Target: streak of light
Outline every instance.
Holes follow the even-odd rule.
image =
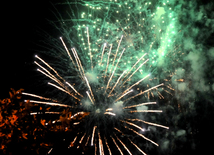
[[[153,104],[156,104],[156,102],[145,102],[147,103],[143,103],[135,105],[124,107],[123,109],[131,108],[141,106]]]
[[[137,94],[136,95],[131,97],[126,100],[126,101],[136,97],[145,93],[151,90],[156,89],[156,88],[161,86],[165,84],[162,84],[164,83],[157,85],[146,90]]]
[[[119,41],[117,49],[115,55],[114,59],[112,63],[112,68],[114,65],[114,63],[116,59],[117,55],[121,42],[123,38],[123,36],[122,34],[120,41]]]
[[[145,131],[145,129],[140,127],[140,126],[137,125],[133,123],[126,121],[120,120],[120,121],[133,126],[141,130],[141,131]]]
[[[123,97],[132,92],[134,90],[131,90],[122,95],[118,98],[115,100],[115,102],[119,100]]]
[[[98,126],[94,126],[93,129],[91,141],[91,146],[93,146],[94,141],[94,137],[95,131],[97,127]]]
[[[48,152],[49,155],[53,149],[52,147]]]
[[[127,137],[128,140],[139,150],[142,154],[147,155],[146,153],[141,150],[138,146]],[[116,128],[113,128],[116,130],[124,136],[126,135],[120,130]]]
[[[158,113],[163,111],[161,110],[135,110],[131,111],[128,111],[132,113],[143,112],[151,112]]]
[[[72,51],[74,56],[79,70],[82,80],[84,80],[84,76],[85,76],[84,70],[82,66],[81,62],[75,49],[76,48],[71,48]]]
[[[114,74],[114,70],[108,81],[105,92],[105,94],[109,86],[111,80]]]
[[[109,60],[111,52],[112,47],[113,45],[111,43],[110,48],[108,55],[107,63],[106,67],[105,76],[103,77],[106,77],[107,69],[108,71]]]
[[[73,125],[77,125],[81,123],[80,122],[77,122],[73,123]]]
[[[118,58],[116,66],[115,65],[114,70],[112,74],[113,74],[112,76],[113,76],[117,68],[118,65],[123,54],[125,50],[125,47],[120,55],[120,57]]]
[[[92,96],[94,101],[95,101],[93,93],[89,83],[85,75],[85,79],[88,87]]]
[[[173,96],[170,92],[164,89],[164,91]]]
[[[76,66],[72,57],[71,56],[69,51],[63,39],[62,38],[61,36],[60,39],[69,57],[72,61],[73,64],[76,68]]]
[[[87,94],[89,98],[92,103],[93,105],[94,103],[88,91],[86,91]]]
[[[111,112],[106,112],[103,114],[113,115],[111,116],[116,116],[116,114]]]
[[[36,70],[38,71],[44,75],[51,79],[57,83],[61,86],[63,87],[63,85],[56,77],[51,74],[51,75],[46,74],[46,73],[39,69]]]
[[[90,55],[91,67],[92,71],[93,69],[93,67],[92,56],[90,44],[92,43],[90,43],[89,34],[88,27],[86,27],[87,36],[88,44],[89,51]]]
[[[149,74],[143,78],[131,86],[122,93],[123,94],[129,90],[136,85],[137,85],[144,80],[150,76],[150,74]]]
[[[163,95],[159,92],[158,93],[160,97],[161,100],[161,98],[164,99]]]
[[[66,84],[74,90],[79,96],[83,97],[84,96],[80,94],[70,83],[66,82]]]
[[[99,142],[99,147],[100,155],[104,155],[103,144],[100,134],[100,132],[98,132]]]
[[[104,43],[102,52],[101,57],[100,66],[102,64],[103,56],[105,50],[106,44],[107,43]]]
[[[136,131],[132,129],[127,127],[128,126],[123,126],[126,128],[138,135],[146,140],[151,142],[152,143],[157,146],[159,146],[159,145],[150,139],[141,134]]]
[[[31,96],[34,97],[46,100],[53,100],[50,98],[48,98],[37,95],[28,93],[22,92],[23,95]]]
[[[150,122],[145,121],[140,119],[126,119],[132,121],[136,121],[143,122],[143,123],[155,126],[160,127],[167,129],[169,129],[169,127],[158,124]]]
[[[90,138],[90,135],[89,135],[85,144],[86,147],[88,143]]]
[[[143,65],[147,62],[148,62],[149,59],[148,59],[142,63],[133,73],[129,76],[121,86],[122,87],[127,81],[131,79],[131,78]]]
[[[174,90],[172,91],[176,90],[171,87],[167,85],[165,86],[172,90]]]
[[[112,111],[113,109],[114,108],[110,108],[106,109],[106,111]]]
[[[122,80],[122,82],[125,77],[126,79],[126,77],[131,71],[140,61],[140,60],[144,58],[144,56],[148,53],[145,53],[133,66],[132,67],[124,77]]]
[[[108,96],[109,97],[110,96],[112,92],[115,88],[119,82],[121,78],[126,72],[128,70],[125,70],[120,76],[111,90]]]
[[[139,150],[142,154],[147,155],[147,154],[140,149],[137,145],[128,138],[129,141]]]
[[[28,100],[32,103],[44,104],[48,105],[55,106],[68,107],[72,107],[69,105],[62,104],[51,102],[37,101],[33,100]],[[27,102],[27,100],[24,101]]]
[[[86,134],[85,132],[84,134],[81,138],[79,142],[81,145],[83,138],[84,140],[84,138]]]
[[[77,139],[77,135],[72,142],[74,144]]]
[[[123,153],[119,146],[118,145],[115,140],[112,136],[110,136],[112,139],[117,148],[121,154],[122,155],[123,155]]]
[[[31,112],[30,115],[45,114],[43,113],[48,114],[61,114],[61,112],[43,112],[45,113],[41,112]]]
[[[112,155],[110,148],[107,141],[106,137],[104,137],[105,142],[109,152],[109,155]]]
[[[115,135],[117,139],[122,145],[130,155],[132,155],[132,154],[128,148],[126,146],[118,137],[119,136],[116,136],[115,132],[114,135]]]
[[[54,69],[47,63],[41,58],[39,56],[35,55],[36,59],[37,58],[41,61],[48,67],[53,71],[54,71],[57,76],[62,79],[63,79],[58,73],[55,69]]]
[[[65,90],[62,88],[52,83],[48,82],[48,84],[53,86],[58,89],[68,94],[74,98],[80,101],[80,99],[75,96],[66,90]]]
[[[39,62],[34,61],[34,63],[42,69],[51,76],[54,77],[50,72],[38,63]]]

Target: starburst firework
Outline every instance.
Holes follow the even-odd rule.
[[[165,84],[162,83],[155,85],[147,87],[144,83],[149,80],[151,73],[146,74],[141,72],[136,74],[141,69],[146,70],[149,59],[146,58],[147,53],[142,53],[142,56],[136,61],[135,61],[125,69],[120,63],[125,63],[126,59],[123,60],[123,57],[126,53],[126,49],[121,47],[121,43],[123,40],[123,34],[117,42],[117,46],[113,47],[112,44],[103,43],[100,54],[95,58],[90,49],[90,37],[88,28],[86,26],[90,63],[81,61],[78,52],[74,47],[69,50],[61,36],[60,39],[65,50],[73,66],[74,78],[70,81],[66,80],[53,68],[45,61],[37,55],[35,56],[40,62],[35,61],[35,64],[39,67],[38,71],[53,81],[55,83],[48,82],[48,84],[70,96],[70,102],[66,104],[61,103],[57,100],[36,95],[24,92],[21,94],[41,99],[39,100],[30,100],[31,103],[43,104],[51,106],[58,106],[64,108],[69,108],[71,113],[67,116],[66,120],[72,120],[77,117],[84,116],[80,119],[76,119],[69,125],[70,129],[73,126],[78,126],[82,128],[70,143],[69,147],[76,143],[88,146],[94,146],[95,150],[94,149],[95,155],[98,151],[100,155],[111,154],[117,149],[122,155],[124,151],[132,155],[131,151],[126,143],[133,146],[143,154],[146,154],[129,135],[136,135],[147,141],[148,141],[157,146],[158,144],[143,134],[146,130],[142,124],[154,126],[169,129],[166,126],[143,120],[139,114],[148,113],[161,113],[163,110],[156,110],[148,109],[148,106],[158,103],[156,102],[144,102],[144,97],[155,96],[163,97],[158,89]],[[53,111],[46,114],[62,114],[59,112]],[[62,122],[60,120],[55,120],[50,123]],[[39,114],[34,112],[30,115]],[[52,147],[48,153],[50,153],[53,149]],[[65,125],[65,129],[69,128]]]

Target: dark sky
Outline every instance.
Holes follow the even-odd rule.
[[[34,76],[36,68],[33,63],[34,59],[34,56],[37,52],[34,50],[39,48],[34,44],[40,39],[38,34],[37,36],[37,31],[42,29],[46,31],[48,28],[48,24],[47,19],[51,18],[53,15],[50,8],[52,6],[50,2],[45,0],[34,0],[30,1],[26,1],[12,2],[10,1],[3,3],[5,8],[2,14],[2,24],[3,26],[2,31],[3,37],[2,35],[1,48],[2,48],[1,55],[0,71],[1,73],[1,93],[0,97],[1,99],[8,96],[8,92],[11,87],[16,89],[29,87],[31,83],[35,80],[35,76]]]

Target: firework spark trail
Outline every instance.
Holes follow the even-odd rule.
[[[112,139],[114,143],[119,151],[121,155],[123,155],[123,153],[119,146],[118,145],[115,140],[112,136],[110,136]]]
[[[50,98],[48,98],[37,95],[23,92],[21,93],[24,95],[35,97],[41,99],[47,100],[51,100],[54,101]]]
[[[44,114],[61,114],[61,112],[44,112]],[[32,115],[43,114],[43,112],[31,112],[30,115]]]
[[[126,69],[120,76],[111,90],[108,96],[109,97],[110,96],[112,92],[115,88],[124,74],[128,71]]]
[[[69,56],[69,57],[72,61],[73,64],[76,68],[76,66],[72,57],[71,56],[69,51],[62,37],[60,37],[60,39],[66,51]]]
[[[125,80],[126,76],[130,75],[129,74],[132,70],[140,61],[141,60],[148,54],[146,53],[132,66],[132,67],[127,73],[122,80],[122,82],[124,78]]]
[[[106,67],[105,76],[103,77],[106,77],[107,71],[108,69],[110,56],[112,48],[113,45],[111,43],[108,55],[107,63]]]
[[[119,92],[116,98],[112,93],[118,85],[123,77],[123,79],[128,76],[138,63],[145,57],[146,53],[139,59],[137,61],[128,72],[128,70],[123,71],[123,73],[119,75],[115,74],[119,63],[125,50],[125,47],[117,60],[116,66],[114,65],[120,46],[123,36],[122,36],[118,44],[116,52],[114,55],[114,60],[110,60],[110,56],[112,48],[112,44],[110,47],[107,60],[105,72],[104,72],[102,77],[105,78],[107,73],[111,75],[107,81],[107,84],[103,95],[113,99],[113,103],[118,103],[116,102],[122,103],[138,96],[142,95],[147,92],[149,93],[150,91],[158,88],[164,84],[161,84],[154,86],[142,92],[142,91],[136,95],[132,96],[129,94],[134,91],[134,86],[139,85],[143,81],[151,75],[149,74],[143,78],[128,87],[120,93]],[[86,96],[82,94],[73,86],[68,82],[63,79],[50,65],[43,60],[37,56],[37,58],[41,61],[57,75],[57,77],[52,74],[46,69],[42,66],[36,62],[36,65],[40,67],[44,71],[38,70],[43,74],[49,78],[57,83],[58,85],[48,82],[48,84],[54,87],[59,90],[68,94],[73,98],[81,102]],[[95,154],[99,150],[100,155],[104,155],[104,149],[103,145],[104,143],[107,147],[110,155],[112,154],[106,138],[102,139],[100,134],[101,134],[99,126],[94,123],[91,135],[84,133],[82,137],[80,138],[79,143],[82,143],[84,137],[88,137],[85,145],[87,145],[90,138],[91,138],[91,146],[95,145]],[[93,107],[96,103],[94,96],[93,91],[95,91],[93,86],[87,78],[84,71],[83,67],[76,50],[73,48],[71,49],[76,62],[76,66],[78,67],[78,71],[81,76],[82,81],[88,89],[86,93],[92,104]],[[168,129],[168,127],[161,125],[149,122],[144,121],[139,119],[133,119],[123,118],[125,119],[120,119],[120,123],[121,122],[132,127],[130,128],[124,125],[123,126],[134,133],[148,141],[158,146],[158,144],[133,129],[131,128],[136,128],[144,131],[140,126],[132,122],[136,121],[151,125],[160,127]],[[153,112],[157,113],[158,112],[162,112],[162,110],[130,110],[135,107],[153,104],[156,104],[156,102],[147,102],[145,103],[141,103],[135,105],[116,107],[122,109],[126,109],[126,113],[136,113],[140,112],[144,113],[144,112],[148,113]],[[112,135],[109,135],[112,140],[119,151],[121,155],[123,155],[123,153],[116,141],[118,141],[130,155],[132,155],[130,151],[121,139],[114,133],[116,138],[116,140],[112,137]],[[30,102],[35,103],[44,104],[53,106],[72,107],[69,105],[64,105],[66,104],[47,102],[30,100]],[[149,60],[148,58],[147,60],[140,64],[126,80],[122,85],[126,86],[125,83]],[[105,111],[101,114],[105,115],[109,115],[115,117],[117,113],[111,112],[116,109],[107,107]],[[28,93],[23,94],[45,100],[50,100],[54,101],[54,100],[37,95],[32,94]],[[104,51],[107,46],[105,43],[102,50],[100,63],[97,63],[97,65],[102,65]],[[70,59],[73,60],[62,38],[60,38],[65,48]],[[85,112],[77,112],[76,114],[72,115],[69,119],[76,117],[81,114],[84,116]],[[130,142],[143,154],[145,154],[138,146],[127,137]],[[114,87],[109,86],[111,81],[112,81],[113,77],[117,77],[117,79],[113,86]],[[109,72],[108,71],[108,67],[111,62],[112,66]],[[97,113],[101,113],[98,107],[95,111]],[[81,123],[79,121],[72,124],[77,125]],[[77,139],[78,135],[77,135],[72,143],[75,143],[76,139]],[[95,133],[99,134],[98,135],[98,139],[96,139]],[[109,88],[110,92],[107,94],[105,94]],[[120,129],[115,128],[119,133]],[[82,98],[78,98],[76,95],[80,96]],[[120,100],[125,97],[124,101]],[[55,112],[56,115],[61,113]],[[91,71],[93,67],[92,62],[91,69]],[[93,55],[90,55],[91,60]],[[89,49],[90,47],[90,41],[89,44]],[[37,113],[31,113],[34,114],[39,114]],[[112,67],[114,67],[113,71]],[[71,90],[67,88],[73,89]],[[76,93],[75,95],[72,93]],[[57,79],[60,78],[61,80]]]
[[[111,150],[108,144],[106,137],[104,135],[104,139],[109,152],[109,155],[112,155]]]
[[[92,134],[91,142],[91,146],[93,146],[94,142],[94,137],[95,131],[97,127],[98,126],[94,126]]]
[[[94,102],[91,97],[88,91],[86,91],[87,94],[89,98],[92,103],[93,105],[94,103]]]
[[[112,67],[110,71],[111,74],[111,71],[114,65],[114,63],[116,59],[117,55],[121,42],[123,38],[123,36],[122,34],[120,41],[119,41],[117,49],[115,54],[114,59],[112,63]]]
[[[137,128],[141,130],[141,131],[145,131],[146,130],[137,125],[133,123],[127,121],[119,120],[122,122],[128,124]]]
[[[128,148],[126,146],[118,137],[119,136],[116,136],[115,132],[114,135],[115,135],[117,139],[122,145],[130,155],[132,155],[132,154]]]
[[[100,65],[102,65],[103,55],[106,47],[106,43],[104,43],[102,53],[100,63]]]
[[[127,137],[128,140],[139,150],[142,154],[147,155],[146,153],[141,150],[138,146]],[[125,134],[120,130],[116,128],[113,128],[124,136],[126,136],[126,134]]]
[[[149,122],[143,120],[137,119],[130,119],[126,118],[128,119],[126,120],[135,121],[143,122],[143,123],[155,126],[160,127],[167,129],[169,129],[169,127],[158,124]]]
[[[99,142],[99,147],[100,155],[104,155],[103,144],[100,134],[100,132],[98,132]]]
[[[53,71],[54,71],[57,76],[62,79],[63,79],[58,73],[55,69],[54,69],[47,63],[37,55],[34,56],[37,58],[42,62]]]
[[[147,113],[152,112],[157,113],[161,113],[163,111],[161,110],[135,110],[131,111],[128,112],[132,113],[145,112]]]
[[[36,70],[38,71],[44,75],[48,77],[57,83],[61,86],[63,86],[63,85],[55,76],[51,76],[47,74],[39,69]]]
[[[156,104],[156,102],[145,102],[147,103],[136,104],[138,105],[127,106],[122,109],[124,109],[131,108],[139,106],[149,105],[152,104]]]
[[[82,79],[84,79],[85,75],[83,67],[77,53],[75,49],[76,48],[71,48],[72,51],[76,60],[79,70],[79,71],[81,75]]]
[[[131,79],[131,78],[143,65],[147,62],[148,62],[149,59],[148,59],[142,63],[129,77],[127,79],[121,86],[122,87],[127,81]]]
[[[127,101],[131,99],[141,95],[149,91],[157,88],[165,84],[162,84],[164,83],[157,85],[146,90],[137,94],[137,95],[131,97],[125,100]]]
[[[70,83],[66,82],[66,84],[74,90],[79,96],[83,97],[83,95],[78,92]]]
[[[131,86],[122,93],[123,94],[124,94],[128,91],[133,87],[136,85],[137,85],[144,80],[150,76],[150,74],[149,74],[143,78]]]
[[[125,93],[115,100],[115,102],[119,100],[128,94],[134,91],[132,90],[129,91]]]
[[[44,104],[48,105],[55,106],[68,107],[72,107],[69,105],[67,105],[59,103],[49,102],[38,101],[32,100],[28,100],[32,103]],[[26,99],[25,102],[28,102]]]
[[[80,140],[79,143],[81,144],[86,134],[86,131]]]
[[[106,114],[114,116],[117,114],[110,112],[106,112],[103,114]]]
[[[157,146],[159,146],[159,145],[150,139],[139,133],[133,129],[130,128],[126,126],[124,126],[124,127],[138,135],[148,141],[149,141]]]
[[[58,89],[68,94],[74,98],[80,101],[81,100],[66,90],[52,83],[48,82],[48,84],[53,86]]]
[[[93,98],[93,101],[95,101],[93,93],[90,85],[85,75],[85,80],[89,89],[91,94]]]
[[[88,47],[90,55],[91,67],[92,71],[93,69],[93,65],[92,58],[91,47],[90,46],[91,42],[90,44],[90,39],[88,38],[90,38],[89,34],[88,27],[86,27],[87,36],[88,42]]]

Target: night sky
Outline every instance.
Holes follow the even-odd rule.
[[[34,1],[31,0],[23,2],[4,2],[4,5],[1,4],[4,11],[1,18],[3,27],[2,29],[1,54],[0,68],[1,78],[1,91],[0,100],[9,96],[8,91],[12,88],[16,89],[24,88],[25,90],[33,93],[36,86],[37,90],[34,92],[39,92],[37,85],[37,82],[41,82],[41,74],[36,71],[37,67],[33,62],[35,60],[34,55],[37,54],[40,47],[36,44],[43,38],[37,34],[43,31],[53,33],[56,37],[60,37],[60,34],[54,33],[54,28],[49,25],[47,19],[54,19],[54,15],[52,14],[53,6],[49,1],[43,0],[36,0]],[[204,95],[197,91],[197,99],[195,99],[195,110],[194,114],[188,115],[184,114],[179,116],[184,122],[177,123],[183,128],[190,127],[193,131],[192,135],[187,134],[185,138],[190,140],[179,140],[176,144],[180,147],[179,152],[174,152],[173,155],[198,154],[200,153],[205,154],[213,150],[212,146],[214,135],[213,125],[214,121],[214,96],[214,92],[209,92]],[[214,46],[212,39],[208,44],[210,46]],[[194,146],[188,144],[194,141]],[[213,79],[212,76],[207,78]],[[203,2],[204,4],[207,2],[203,0]],[[212,72],[213,68],[209,71]]]
[[[1,59],[2,57],[1,64],[1,91],[2,93],[1,97],[8,97],[8,92],[10,88],[18,89],[20,88],[31,89],[32,84],[35,80],[36,68],[33,62],[35,60],[33,56],[39,52],[35,51],[38,50],[38,45],[36,45],[41,38],[37,33],[39,31],[46,31],[50,29],[48,24],[47,19],[50,19],[53,15],[50,9],[52,5],[49,1],[36,0],[36,1],[9,2],[5,2],[5,6],[7,12],[3,12],[3,26],[2,30],[3,38],[2,46]]]

